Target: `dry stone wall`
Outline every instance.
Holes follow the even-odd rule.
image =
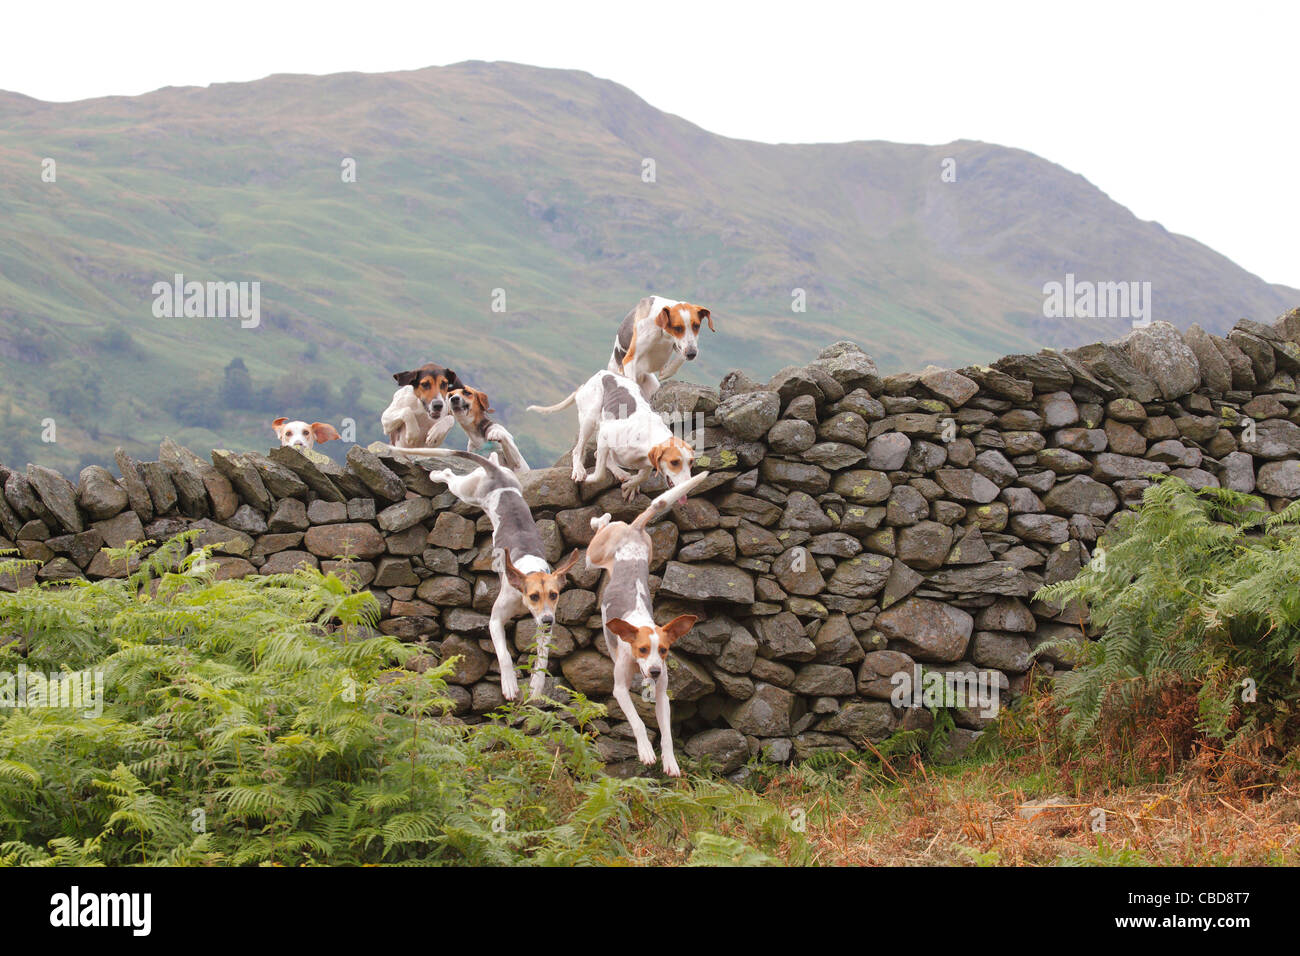
[[[1050,606],[1032,598],[1039,585],[1070,578],[1086,563],[1109,522],[1139,501],[1153,474],[1175,474],[1194,486],[1219,485],[1263,496],[1275,509],[1300,496],[1300,316],[1299,309],[1268,325],[1242,320],[1225,338],[1155,322],[1115,343],[1005,357],[988,366],[881,376],[867,354],[851,343],[833,344],[808,366],[786,368],[764,383],[732,371],[717,389],[669,381],[655,398],[656,407],[701,427],[698,467],[712,472],[702,490],[651,529],[655,544],[652,584],[661,621],[688,610],[702,620],[676,647],[670,681],[679,746],[730,772],[759,751],[774,760],[798,759],[820,750],[849,750],[932,720],[926,708],[893,706],[891,676],[916,668],[996,681],[1003,703],[1023,691],[1034,647],[1050,638],[1083,639],[1089,623],[1079,608]],[[199,543],[214,545],[218,577],[286,572],[301,564],[341,571],[338,555],[382,606],[381,630],[459,660],[452,690],[459,716],[475,721],[502,702],[486,617],[498,589],[486,516],[454,499],[415,462],[353,446],[344,466],[282,448],[263,455],[216,450],[207,461],[168,440],[154,463],[117,453],[118,475],[90,466],[75,486],[45,467],[0,468],[0,545],[45,564],[6,586],[125,574],[101,549],[199,527]],[[599,743],[611,765],[635,767],[635,745],[611,694],[612,674],[600,634],[597,575],[579,563],[559,604],[551,678],[611,704]],[[590,518],[606,511],[629,519],[649,503],[645,496],[626,504],[615,487],[576,486],[561,466],[529,472],[522,480],[552,561],[591,540]],[[977,708],[955,708],[951,752],[967,747],[989,722]],[[525,618],[509,629],[521,659],[532,646],[535,627]],[[1035,665],[1046,673],[1070,665],[1064,654],[1049,652]]]

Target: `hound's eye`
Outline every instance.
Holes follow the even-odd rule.
[[[695,319],[692,324],[694,330],[697,331],[701,328],[701,323],[699,319]]]
[[[550,591],[548,595],[548,600],[555,601],[558,597],[558,592],[554,591]]]
[[[637,653],[639,657],[644,657],[648,656],[649,652],[649,648],[644,646],[637,648]]]
[[[529,595],[529,600],[535,603],[540,600],[540,593],[534,592]]]

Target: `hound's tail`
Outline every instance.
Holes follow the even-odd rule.
[[[395,453],[412,457],[455,457],[469,460],[489,470],[505,470],[496,462],[471,452],[444,448],[404,448],[388,445],[387,448]]]
[[[565,409],[574,403],[576,399],[577,389],[559,403],[551,406],[543,406],[531,405],[526,408],[529,412],[552,413]]]
[[[693,476],[682,484],[670,488],[656,497],[647,509],[632,522],[631,527],[638,529],[643,528],[653,520],[664,513],[696,487],[708,476],[709,472],[705,471]]]

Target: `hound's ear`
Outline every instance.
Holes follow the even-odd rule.
[[[710,310],[706,308],[701,308],[698,310],[702,319],[706,320],[709,326],[710,330],[716,332],[716,330],[712,319]]]
[[[652,446],[648,451],[647,455],[651,468],[658,471],[659,467],[659,463],[664,453],[665,449],[664,444]]]
[[[341,436],[333,426],[327,423],[313,422],[310,426],[317,442],[325,442],[331,440],[341,440]]]
[[[507,581],[511,586],[522,593],[525,587],[525,575],[516,568],[511,560],[510,556],[509,549],[504,549],[503,554],[503,566],[505,570]]]
[[[671,320],[670,308],[665,306],[657,316],[654,323],[659,327],[665,329],[669,327]]]
[[[574,549],[570,555],[554,570],[553,574],[560,577],[566,576],[575,564],[580,556],[580,549]]]
[[[639,635],[639,628],[638,628],[619,618],[607,620],[605,625],[608,630],[617,637],[626,642],[631,643],[635,642]]]
[[[395,373],[392,376],[399,386],[414,386],[419,374],[418,370],[412,370]]]
[[[471,389],[472,394],[475,401],[480,407],[482,413],[486,413],[496,411],[490,407],[490,400],[486,393],[476,389]]]
[[[450,369],[444,369],[444,382],[447,391],[465,388],[464,384],[459,377],[456,372]]]
[[[275,434],[279,437],[281,434],[284,424],[290,421],[286,418],[282,417],[272,421],[272,427]]]
[[[663,646],[669,647],[690,631],[699,618],[695,615],[685,614],[675,618],[660,628],[663,638]]]

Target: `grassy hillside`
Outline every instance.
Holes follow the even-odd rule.
[[[966,141],[932,148],[891,144],[771,145],[725,139],[655,109],[620,86],[576,72],[474,62],[389,75],[275,76],[260,81],[56,105],[0,93],[0,454],[4,461],[38,460],[66,470],[109,455],[116,443],[143,455],[168,432],[191,447],[266,448],[271,417],[355,418],[360,442],[380,438],[377,418],[392,392],[390,373],[433,358],[487,390],[531,457],[548,462],[565,448],[573,422],[525,415],[525,403],[555,400],[606,360],[613,329],[630,305],[649,291],[709,304],[719,325],[687,377],[711,382],[735,366],[760,375],[812,357],[821,345],[844,336],[860,341],[886,370],[982,360],[1044,344],[1069,345],[1116,335],[1126,323],[1042,318],[1042,284],[1073,271],[1080,279],[1152,281],[1156,317],[1222,331],[1242,314],[1263,320],[1295,305],[1299,292],[1268,285],[1200,244],[1138,220],[1078,176],[1021,151]],[[242,330],[235,319],[155,319],[151,286],[179,272],[189,280],[261,281],[262,325]],[[957,182],[939,179],[944,157],[956,159]],[[807,312],[790,311],[794,288],[807,290]],[[41,181],[44,157],[57,161],[57,182]],[[357,182],[343,183],[340,163],[356,159]],[[56,422],[58,442],[41,442],[42,420]],[[645,157],[656,161],[656,182],[641,181]],[[504,289],[506,312],[491,311],[495,289]]]

